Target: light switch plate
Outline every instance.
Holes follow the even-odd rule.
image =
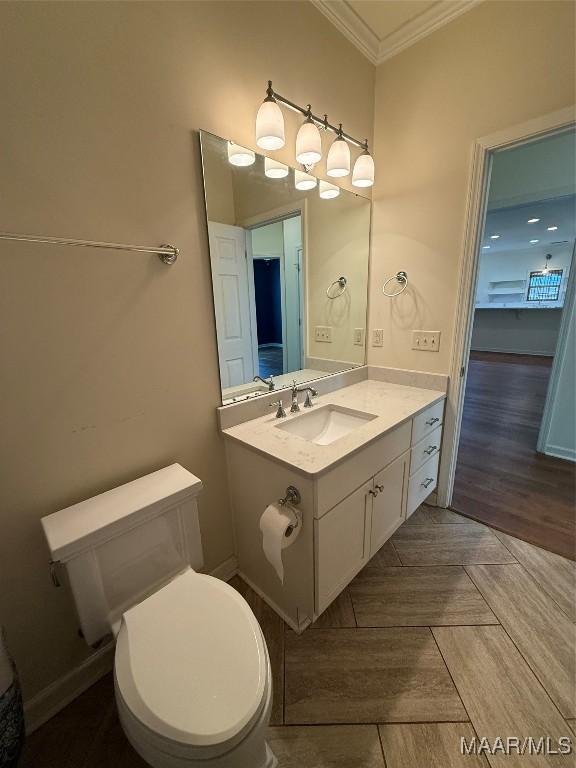
[[[365,334],[364,332],[364,328],[355,328],[353,334],[353,344],[358,345],[364,346],[364,338]]]
[[[328,326],[315,326],[315,341],[320,342],[332,343],[332,327]]]
[[[415,330],[412,334],[412,349],[416,350],[436,352],[439,350],[441,331],[427,331]]]
[[[372,329],[372,347],[383,347],[383,329]]]

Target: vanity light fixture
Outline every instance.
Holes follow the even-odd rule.
[[[268,157],[264,157],[265,173],[266,176],[273,179],[285,178],[289,172],[288,166],[273,159]]]
[[[280,106],[284,106],[293,111],[301,114],[305,119],[297,134],[296,147],[296,160],[304,166],[308,173],[322,157],[322,147],[321,130],[334,132],[337,136],[330,148],[327,161],[327,175],[334,177],[343,177],[349,175],[351,166],[350,145],[363,151],[355,161],[352,184],[358,187],[368,187],[374,184],[374,162],[369,152],[367,140],[360,141],[344,131],[341,124],[337,127],[330,123],[326,114],[321,118],[313,113],[310,104],[305,108],[282,96],[273,90],[272,81],[268,81],[265,100],[259,109],[256,120],[256,144],[262,148],[272,150],[284,147],[284,123],[281,119]]]
[[[285,136],[284,121],[282,112],[275,99],[271,86],[271,81],[267,90],[267,95],[260,107],[257,114],[256,123],[256,142],[259,147],[266,150],[277,150],[281,148],[285,145]]]
[[[367,148],[367,139],[365,145],[365,149],[361,155],[356,160],[353,171],[352,184],[357,187],[371,187],[374,183],[374,176],[375,174],[374,161]]]
[[[332,183],[323,180],[319,180],[319,194],[320,198],[325,199],[332,199],[340,195],[340,188]]]
[[[232,165],[244,167],[254,164],[255,160],[255,153],[251,150],[229,141],[227,147],[228,160]]]
[[[326,172],[328,176],[339,178],[349,175],[350,171],[350,149],[342,134],[342,124],[340,124],[337,137],[332,144],[329,150],[327,158]]]
[[[527,223],[532,224],[534,223],[538,223],[540,220],[540,218],[534,217],[529,219],[528,219]]]
[[[312,120],[311,105],[308,105],[307,115],[306,119],[299,129],[296,140],[296,160],[309,169],[321,159],[322,153],[321,135],[317,126]]]
[[[295,186],[297,190],[304,191],[308,191],[315,188],[317,184],[317,179],[313,176],[309,174],[302,171],[295,169]]]

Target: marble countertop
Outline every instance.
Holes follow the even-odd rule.
[[[301,409],[299,414],[290,414],[287,409],[287,419],[277,420],[273,410],[268,414],[223,430],[225,437],[249,447],[262,454],[311,477],[316,476],[400,425],[435,403],[445,399],[445,392],[372,380],[367,380],[314,398],[315,408],[332,404],[373,414],[375,418],[329,445],[317,445],[301,437],[275,427],[280,423],[284,423],[289,419],[301,418],[312,411]]]

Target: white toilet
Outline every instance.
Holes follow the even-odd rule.
[[[278,764],[265,740],[272,702],[271,672],[266,643],[256,619],[247,603],[228,583],[196,572],[203,560],[196,499],[202,487],[200,480],[178,464],[173,465],[41,519],[54,563],[65,564],[85,640],[92,646],[111,633],[116,637],[115,666],[115,693],[121,724],[134,749],[154,768],[272,768]]]

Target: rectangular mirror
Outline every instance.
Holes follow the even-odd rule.
[[[200,131],[222,398],[223,405],[290,386],[294,378],[299,384],[336,372],[364,365],[371,204],[369,199],[331,185],[304,190],[295,188],[297,170],[286,166],[272,168],[270,159],[246,149],[236,165],[229,159],[242,147],[207,132]],[[319,196],[327,191],[332,197]]]

